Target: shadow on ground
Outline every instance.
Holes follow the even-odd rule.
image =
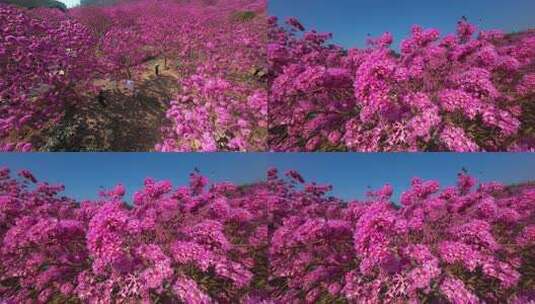
[[[154,147],[161,139],[160,129],[166,122],[165,113],[168,107],[168,101],[172,99],[177,87],[176,78],[164,74],[157,77],[153,75],[145,79],[137,88],[136,96],[130,96],[115,90],[108,90],[104,92],[105,105],[100,104],[94,96],[83,107],[77,107],[73,110],[67,110],[65,117],[60,123],[46,132],[47,142],[43,145],[41,150],[48,151],[153,151]]]

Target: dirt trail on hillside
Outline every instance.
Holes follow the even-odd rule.
[[[83,106],[77,107],[65,116],[62,122],[47,132],[47,142],[43,144],[41,150],[50,151],[153,151],[155,145],[161,141],[161,127],[168,123],[165,116],[169,102],[177,92],[177,82],[178,76],[170,70],[163,71],[159,76],[155,76],[153,71],[148,70],[136,79],[136,94],[133,96],[117,90],[110,89],[104,90],[105,105],[100,104],[96,97],[92,96]]]

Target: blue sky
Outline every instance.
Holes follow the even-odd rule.
[[[387,31],[393,33],[395,38],[394,45],[398,45],[401,39],[407,36],[413,24],[419,24],[425,27],[434,27],[440,29],[443,34],[455,32],[456,23],[460,17],[465,16],[472,22],[485,29],[499,28],[508,31],[515,31],[535,27],[535,0],[456,0],[440,1],[418,0],[405,1],[395,0],[268,0],[268,7],[269,13],[282,19],[293,16],[298,17],[307,28],[334,34],[334,41],[346,47],[365,46],[367,35],[378,36]]]
[[[189,173],[196,167],[213,181],[232,181],[238,183],[254,182],[264,179],[266,170],[273,166],[284,172],[289,169],[296,169],[309,181],[332,184],[335,188],[332,194],[347,199],[362,198],[368,187],[378,188],[386,183],[393,184],[396,199],[402,190],[406,189],[412,177],[417,176],[427,179],[438,179],[443,185],[454,185],[456,178],[456,174],[464,167],[482,181],[501,181],[507,183],[535,180],[535,153],[517,154],[513,153],[481,154],[446,153],[441,154],[429,153],[403,153],[397,154],[375,153],[314,153],[304,154],[282,153],[176,153],[169,154],[153,153],[1,153],[0,158],[0,166],[8,166],[14,171],[26,168],[32,170],[38,179],[55,183],[62,183],[66,185],[66,194],[77,199],[87,199],[96,198],[100,187],[110,188],[117,183],[122,183],[126,186],[128,198],[141,186],[145,177],[171,180],[175,186],[187,183]]]

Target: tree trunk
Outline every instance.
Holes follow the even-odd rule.
[[[98,95],[97,98],[97,100],[102,107],[106,107],[107,105],[105,101],[105,99],[104,92],[101,90]]]

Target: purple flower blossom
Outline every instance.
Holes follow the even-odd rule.
[[[495,183],[477,184],[475,178],[459,173],[457,186],[442,189],[436,181],[413,180],[410,188],[401,195],[401,204],[391,203],[392,188],[388,185],[369,193],[364,201],[349,202],[325,195],[330,186],[307,183],[299,186],[293,179],[305,179],[294,170],[287,178],[278,177],[273,169],[269,171],[266,180],[245,186],[219,182],[206,188],[208,180],[197,173],[191,174],[191,184],[174,189],[170,182],[147,179],[143,188],[136,192],[133,206],[116,197],[123,192],[120,187],[94,201],[80,202],[61,196],[62,186],[26,182],[24,176],[11,177],[9,169],[2,168],[0,172],[0,274],[2,302],[46,302],[55,299],[70,299],[89,303],[179,301],[190,303],[239,302],[248,303],[287,303],[314,302],[323,299],[368,303],[416,302],[424,297],[455,303],[507,302],[526,303],[531,299],[529,282],[535,231],[532,221],[535,209],[533,184],[511,187]],[[490,281],[495,293],[483,293]]]
[[[288,21],[290,28],[278,25],[274,18],[269,24],[267,55],[269,70],[269,112],[270,132],[268,142],[271,149],[277,151],[343,151],[348,150],[364,152],[393,151],[447,151],[464,152],[487,151],[529,151],[533,147],[526,125],[521,123],[531,114],[522,111],[522,100],[532,94],[533,80],[530,63],[535,59],[533,30],[517,35],[506,35],[498,31],[482,31],[476,36],[477,28],[463,19],[459,22],[456,33],[441,37],[437,29],[425,29],[417,25],[412,27],[410,36],[402,41],[399,54],[391,49],[393,38],[390,33],[369,40],[366,48],[345,49],[330,42],[331,35],[310,31],[301,34],[296,32],[305,30],[298,20],[292,18]]]

